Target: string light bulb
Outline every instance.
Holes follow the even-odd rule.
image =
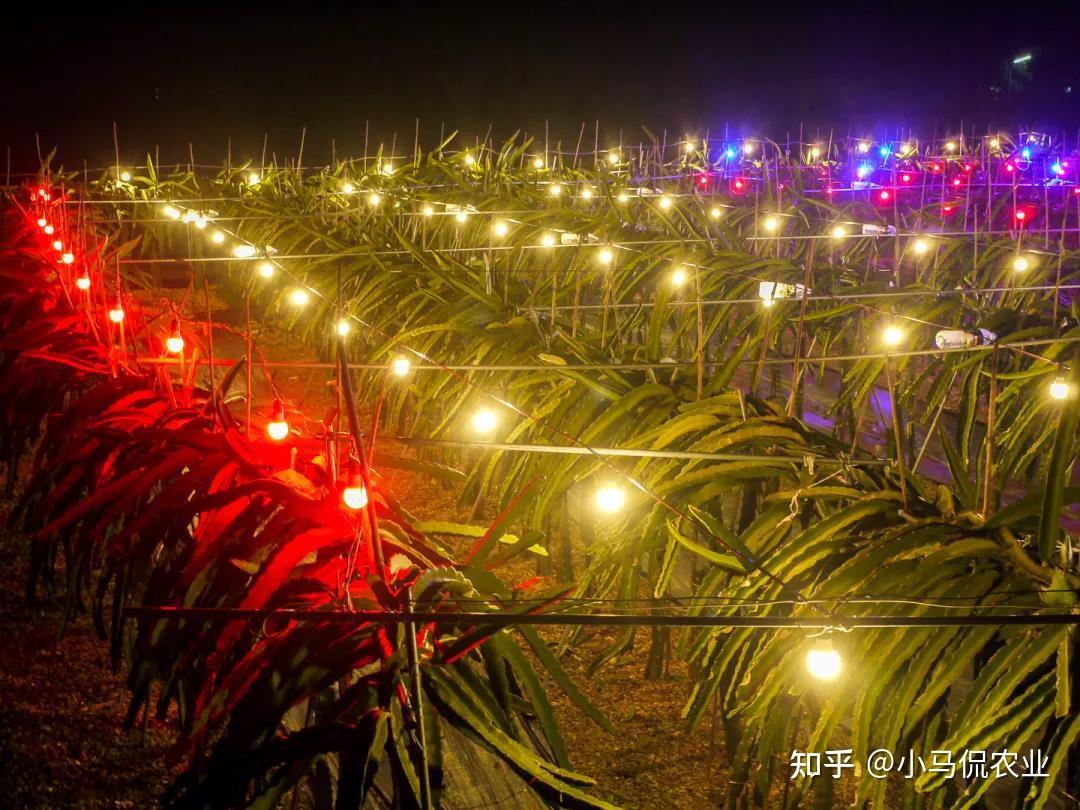
[[[275,273],[274,265],[269,261],[262,261],[258,266],[259,275],[263,278],[268,279],[273,277]]]
[[[549,195],[555,197],[561,196],[562,191],[562,186],[554,182],[549,188]]]
[[[125,313],[123,308],[119,302],[110,310],[109,309],[108,316],[110,321],[115,324],[121,324],[125,318]]]
[[[232,251],[233,256],[239,259],[243,259],[252,258],[257,252],[255,246],[248,244],[237,244]]]
[[[842,662],[839,652],[827,641],[820,641],[809,649],[806,656],[806,666],[809,673],[818,680],[827,681],[835,680],[840,674],[842,670]]]
[[[335,326],[335,330],[338,336],[345,337],[351,332],[351,325],[347,318],[340,318]]]
[[[610,265],[614,258],[613,250],[605,247],[600,250],[598,254],[598,259],[601,264],[606,265]]]
[[[1012,263],[1012,269],[1017,272],[1022,272],[1027,271],[1030,267],[1030,261],[1024,256],[1016,256]]]
[[[355,187],[350,181],[345,181],[342,186],[342,193],[346,195],[352,195],[355,191]]]
[[[180,330],[178,319],[173,319],[170,329],[170,334],[166,341],[166,348],[169,353],[175,354],[179,354],[183,351],[185,343]]]
[[[284,440],[290,434],[290,427],[287,421],[283,404],[280,399],[275,399],[273,404],[271,421],[266,424],[266,433],[271,440],[278,441]]]
[[[535,157],[532,162],[533,168],[539,170],[545,168],[545,160],[541,157]]]
[[[505,237],[509,230],[508,224],[504,221],[496,221],[493,226],[493,232],[496,237]]]
[[[625,504],[625,494],[622,489],[613,484],[605,484],[596,490],[595,500],[598,509],[602,512],[608,514],[613,514],[619,512]]]
[[[69,265],[74,263],[74,254],[70,252],[66,252],[62,255],[61,259],[64,264]]]
[[[541,244],[545,247],[550,247],[554,246],[556,240],[553,234],[549,233],[544,233],[541,238]]]
[[[433,216],[434,212],[434,208],[430,205],[424,205],[422,209],[422,213],[424,217],[429,217]]]
[[[90,289],[91,285],[91,279],[86,275],[80,275],[76,281],[76,285],[79,290],[86,291]]]
[[[300,288],[295,288],[290,292],[289,299],[294,306],[301,307],[307,304],[310,299],[309,293],[305,290]]]
[[[836,240],[840,240],[844,238],[847,234],[846,229],[841,225],[837,225],[832,228],[830,234],[832,239]]]
[[[710,210],[710,217],[715,220],[719,220],[722,215],[722,209],[718,206],[713,206]]]
[[[367,491],[364,485],[362,474],[355,472],[351,475],[349,485],[342,490],[342,502],[349,510],[358,511],[364,509],[367,505],[369,500]]]
[[[455,214],[455,218],[458,223],[463,223],[467,221],[468,215],[466,211],[462,210]]]
[[[376,192],[372,192],[368,197],[369,204],[373,207],[377,207],[380,203],[382,198],[381,195]]]
[[[473,414],[471,421],[472,427],[475,432],[483,434],[488,434],[494,431],[497,424],[497,417],[495,413],[488,408],[481,408]]]
[[[693,154],[696,148],[694,143],[691,141],[687,141],[685,145],[684,149],[687,154]]]
[[[43,228],[44,233],[47,235],[52,235],[55,231],[55,227],[51,224],[46,224]]]
[[[779,218],[775,216],[767,216],[763,223],[764,229],[769,232],[775,232],[779,229],[780,223]]]
[[[1068,381],[1062,377],[1058,377],[1051,382],[1049,389],[1049,394],[1053,400],[1062,401],[1070,397],[1072,391],[1072,387]]]
[[[687,282],[687,275],[686,270],[680,266],[674,269],[671,275],[671,282],[674,287],[681,287]]]
[[[132,175],[127,171],[122,171],[119,176],[119,178],[121,181],[126,183],[131,181]]]
[[[48,223],[46,218],[42,217],[37,220],[38,227],[45,228]]]
[[[610,150],[607,155],[607,160],[610,165],[617,165],[620,161],[619,154],[614,150]]]
[[[52,242],[52,246],[55,251],[59,252],[63,250],[63,242],[59,239],[57,239]]]
[[[224,233],[219,230],[215,230],[211,235],[211,241],[215,244],[223,244],[226,238]]]
[[[624,204],[629,201],[629,196],[626,192],[621,192],[616,196],[616,202]]]
[[[406,357],[398,355],[391,362],[391,372],[394,376],[401,377],[407,376],[411,370],[411,365],[410,360]]]
[[[181,219],[181,212],[175,207],[171,205],[167,205],[162,209],[164,216],[170,219],[177,220]]]
[[[476,161],[474,156],[470,152],[466,152],[464,156],[464,163],[468,166],[474,166]]]
[[[904,336],[904,332],[896,324],[890,324],[883,329],[882,334],[882,342],[888,347],[894,347],[898,346],[903,342]]]
[[[913,242],[912,247],[913,252],[918,255],[924,255],[929,249],[930,245],[928,240],[924,238],[918,238]]]
[[[593,195],[592,188],[585,186],[581,191],[580,196],[584,199],[591,199]]]
[[[672,199],[669,195],[664,195],[659,199],[659,204],[660,208],[664,210],[668,210],[672,207],[673,203]]]

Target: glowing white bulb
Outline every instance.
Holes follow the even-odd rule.
[[[718,206],[713,206],[710,210],[710,217],[715,220],[719,220],[722,216],[722,209]]]
[[[622,192],[617,195],[616,200],[620,203],[626,203],[629,199],[629,195],[624,192]]]
[[[51,224],[46,224],[43,228],[44,233],[48,235],[52,235],[55,230],[54,226]]]
[[[761,301],[764,308],[769,308],[773,306],[775,302],[773,298],[769,297],[762,297]]]
[[[553,234],[545,233],[541,239],[541,244],[545,247],[550,247],[554,246],[556,240]]]
[[[533,168],[538,170],[544,168],[545,164],[544,159],[540,157],[536,157],[533,161]]]
[[[108,316],[111,322],[118,325],[124,321],[125,314],[123,308],[119,306],[117,306],[109,310]]]
[[[175,220],[179,220],[181,217],[181,212],[175,207],[171,205],[167,205],[162,209],[164,215],[168,218]]]
[[[608,152],[607,157],[608,163],[612,165],[616,165],[620,162],[620,158],[618,153],[613,150]]]
[[[379,205],[382,199],[380,194],[374,192],[368,195],[368,200],[369,204],[374,207]]]
[[[63,250],[63,242],[58,239],[53,241],[52,246],[54,250],[59,252]]]
[[[211,241],[216,244],[220,244],[224,243],[225,239],[225,234],[221,231],[214,231],[211,235]]]
[[[989,143],[990,147],[997,150],[1000,146],[1000,142],[998,138],[992,138]]]
[[[609,265],[613,262],[614,254],[610,248],[602,248],[598,254],[598,259],[601,264],[605,265]]]
[[[774,216],[769,216],[764,220],[763,225],[764,229],[769,232],[774,232],[778,230],[780,225],[780,221],[778,217]]]
[[[91,279],[87,276],[84,275],[77,278],[76,283],[77,289],[84,291],[89,290],[91,285]]]
[[[752,142],[744,142],[742,149],[744,155],[751,155],[755,148]]]
[[[882,331],[882,342],[889,347],[895,347],[901,344],[904,338],[904,333],[897,325],[889,325]]]
[[[232,253],[234,257],[244,259],[253,257],[257,253],[255,246],[248,244],[239,244],[233,248]]]
[[[253,171],[248,173],[247,180],[249,185],[257,185],[261,180],[260,175],[256,172]]]
[[[73,264],[74,260],[74,255],[69,252],[65,252],[62,256],[62,262],[67,265]]]
[[[293,305],[298,307],[306,305],[310,299],[309,293],[305,289],[296,288],[291,291],[289,298],[290,301]]]
[[[383,175],[389,176],[393,174],[394,170],[392,163],[387,162],[383,165],[381,170]]]
[[[560,196],[562,192],[562,187],[558,184],[552,184],[549,188],[549,194],[555,197]]]
[[[810,149],[810,155],[811,159],[817,160],[821,154],[821,149],[815,146]]]
[[[359,476],[356,476],[350,486],[345,488],[342,492],[342,500],[345,506],[354,511],[362,510],[368,503],[368,495],[365,487],[363,486],[362,479],[356,480]]]
[[[919,238],[913,242],[912,247],[913,252],[919,255],[925,254],[930,249],[930,244],[928,240],[923,238]]]
[[[822,644],[814,647],[807,652],[806,665],[808,672],[814,677],[820,680],[829,681],[836,679],[842,670],[842,662],[839,653],[829,644]]]
[[[1049,386],[1049,394],[1055,400],[1061,401],[1067,399],[1071,393],[1071,387],[1068,381],[1061,377],[1057,377]]]
[[[671,208],[673,204],[671,197],[665,195],[660,198],[659,203],[660,209],[667,210]]]
[[[289,434],[290,429],[288,423],[283,420],[278,421],[272,421],[267,424],[266,431],[269,437],[276,441],[280,441],[286,438]]]
[[[391,371],[394,376],[401,377],[407,376],[410,372],[411,368],[411,364],[408,358],[403,356],[397,356],[391,362]]]
[[[871,146],[870,142],[866,141],[860,141],[857,146],[857,151],[864,154],[869,152]]]
[[[345,181],[342,186],[342,193],[346,195],[350,195],[355,193],[355,187],[350,181]]]
[[[496,221],[493,226],[493,232],[496,237],[503,237],[507,235],[509,229],[507,223],[503,221]]]
[[[463,223],[467,221],[468,217],[468,213],[464,211],[460,211],[456,213],[455,218],[458,223]]]
[[[259,264],[258,269],[259,275],[264,278],[268,279],[274,276],[275,272],[275,267],[270,261],[264,261]]]
[[[472,166],[476,163],[474,156],[470,153],[466,152],[464,157],[464,161],[467,166]]]
[[[687,274],[684,268],[678,267],[674,269],[671,275],[671,282],[674,287],[682,287],[687,281]]]
[[[489,409],[485,408],[480,408],[473,416],[471,421],[474,431],[485,434],[490,433],[494,430],[497,424],[497,418],[495,413]]]
[[[48,223],[46,218],[42,217],[37,220],[37,223],[39,227],[44,228]]]
[[[347,319],[343,318],[337,322],[335,329],[338,336],[345,337],[351,332],[351,324]]]
[[[590,199],[593,195],[592,188],[586,187],[581,190],[580,196],[584,199]]]
[[[832,228],[831,233],[831,237],[835,240],[840,240],[844,238],[847,234],[846,230],[842,225],[837,225]]]
[[[178,354],[182,352],[185,344],[183,337],[178,334],[176,334],[167,338],[166,343],[166,348],[169,353]]]
[[[206,228],[207,224],[207,219],[203,214],[198,214],[195,218],[194,223],[197,229],[202,230]]]
[[[947,151],[951,152],[955,151],[956,147],[955,143],[950,141],[945,144],[945,147]]]
[[[422,209],[422,213],[424,217],[429,217],[433,216],[434,212],[434,208],[430,205],[425,205]]]
[[[1022,256],[1018,256],[1013,260],[1012,267],[1015,272],[1023,272],[1029,269],[1030,263],[1026,257]]]
[[[687,141],[684,147],[686,154],[692,154],[695,150],[695,145],[692,141]]]
[[[133,176],[127,171],[122,171],[119,176],[120,180],[123,182],[130,182]]]
[[[625,493],[617,486],[613,484],[607,484],[598,488],[596,492],[596,504],[599,510],[608,514],[613,514],[621,510],[625,503]]]

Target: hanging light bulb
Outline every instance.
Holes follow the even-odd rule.
[[[919,255],[925,254],[929,250],[930,244],[928,240],[924,238],[919,238],[913,242],[912,247],[913,252]]]
[[[202,230],[206,228],[208,220],[205,215],[199,213],[195,215],[194,223],[197,229]]]
[[[346,195],[350,195],[355,193],[355,187],[350,181],[345,181],[342,185],[342,193]]]
[[[371,206],[376,207],[380,204],[381,200],[381,195],[376,192],[372,192],[368,197],[368,201]]]
[[[90,289],[91,283],[91,279],[86,275],[80,275],[76,281],[76,285],[79,290],[86,291]]]
[[[1049,395],[1055,400],[1062,401],[1068,398],[1071,394],[1072,387],[1068,381],[1063,377],[1058,377],[1049,385]]]
[[[74,263],[74,254],[70,252],[66,252],[62,255],[61,259],[64,264],[69,265]]]
[[[663,195],[659,201],[659,205],[661,209],[665,210],[669,210],[672,206],[673,203],[671,197],[667,195]]]
[[[55,251],[59,252],[63,250],[63,241],[57,239],[52,242],[52,246]]]
[[[622,509],[625,503],[625,494],[622,489],[613,484],[606,484],[596,489],[596,504],[599,510],[607,514],[612,514],[616,513]]]
[[[289,425],[287,421],[283,404],[280,399],[275,399],[273,405],[271,421],[267,423],[266,430],[268,437],[275,441],[282,441],[289,435],[290,429]]]
[[[245,259],[253,257],[257,252],[255,246],[248,244],[239,244],[234,247],[232,251],[234,257],[241,259]]]
[[[557,197],[561,195],[562,191],[561,185],[557,183],[554,183],[549,186],[549,192],[550,196]]]
[[[118,301],[117,304],[108,312],[108,316],[111,322],[115,324],[119,324],[123,322],[125,317],[125,313],[124,310]]]
[[[367,505],[369,500],[367,491],[364,485],[362,475],[358,472],[353,472],[350,477],[350,484],[342,490],[342,502],[349,510],[358,511],[364,509]]]
[[[860,141],[857,146],[857,151],[862,154],[868,153],[871,147],[871,143],[868,141]]]
[[[779,217],[774,216],[767,216],[763,223],[764,229],[769,232],[775,232],[779,229],[780,223]]]
[[[305,305],[310,301],[310,296],[306,290],[300,288],[296,288],[291,291],[289,298],[290,302],[295,306],[300,307]]]
[[[621,192],[617,195],[616,199],[618,203],[625,203],[629,201],[629,196],[626,192]]]
[[[810,149],[810,156],[812,160],[816,160],[820,157],[821,153],[821,148],[815,146]]]
[[[496,237],[505,237],[507,234],[509,229],[507,223],[503,221],[496,221],[493,226],[493,232]]]
[[[247,180],[248,184],[253,186],[258,184],[261,180],[260,175],[256,172],[253,171],[248,173]]]
[[[598,261],[604,265],[609,265],[613,262],[614,255],[611,249],[605,247],[600,250],[598,254]]]
[[[455,218],[458,223],[463,223],[467,221],[468,215],[466,211],[460,211],[456,213]]]
[[[487,408],[481,408],[473,414],[471,422],[473,430],[478,433],[487,434],[492,433],[497,425],[497,416],[493,411]]]
[[[674,269],[671,275],[671,282],[674,287],[681,287],[687,282],[687,275],[686,270],[680,266]]]
[[[425,205],[422,209],[422,213],[424,217],[429,217],[433,216],[434,212],[434,208],[430,205]]]
[[[351,332],[351,324],[346,318],[338,319],[335,329],[338,336],[345,337]]]
[[[219,230],[215,230],[211,235],[211,241],[215,244],[223,244],[226,238],[224,233]]]
[[[1028,259],[1024,256],[1016,256],[1012,263],[1012,269],[1017,272],[1023,272],[1029,269],[1030,263]]]
[[[616,165],[620,162],[620,158],[618,152],[614,150],[608,151],[607,157],[608,163],[612,165]]]
[[[45,228],[48,223],[46,218],[42,217],[37,220],[38,227]]]
[[[411,364],[408,358],[403,356],[396,356],[391,362],[391,372],[394,376],[401,377],[407,376],[410,372],[411,368]]]
[[[901,344],[904,338],[904,333],[899,327],[894,324],[890,324],[883,329],[881,340],[888,347],[895,347]]]
[[[691,141],[687,141],[684,147],[685,152],[688,154],[694,153],[696,148],[694,143]]]
[[[175,207],[171,205],[166,205],[162,210],[164,215],[168,218],[175,220],[179,220],[181,217],[181,212]]]
[[[541,157],[538,156],[533,159],[533,168],[538,170],[543,169],[545,165],[545,160]]]
[[[591,199],[593,195],[592,189],[586,186],[581,191],[580,196],[584,199]]]
[[[842,663],[840,655],[828,640],[818,642],[807,652],[806,665],[808,672],[814,677],[820,680],[829,681],[836,679],[840,675],[842,668]]]
[[[268,279],[274,276],[275,272],[275,266],[269,261],[263,261],[259,263],[258,268],[259,275],[264,278]]]
[[[183,351],[185,343],[180,330],[178,319],[173,319],[170,330],[170,334],[166,341],[166,347],[167,351],[173,354],[178,354]]]
[[[841,225],[836,225],[831,229],[831,234],[832,239],[837,240],[842,240],[847,234],[846,229]]]
[[[717,220],[721,219],[722,213],[722,209],[718,206],[713,206],[710,210],[710,215],[712,219]]]
[[[556,241],[554,235],[550,233],[546,233],[542,235],[541,244],[545,247],[553,247]]]
[[[394,170],[392,163],[388,162],[383,165],[381,171],[383,175],[389,176],[393,174]]]
[[[44,233],[48,235],[52,235],[55,230],[54,226],[51,224],[46,224],[43,228]]]

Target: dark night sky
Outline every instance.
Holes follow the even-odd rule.
[[[356,5],[282,5],[269,1],[258,4],[171,3],[165,6],[84,3],[70,14],[26,2],[15,11],[0,54],[0,144],[10,144],[16,168],[33,168],[35,132],[69,164],[112,161],[112,121],[118,123],[122,156],[132,160],[160,145],[163,160],[184,159],[191,140],[198,159],[219,162],[231,135],[234,159],[256,156],[267,132],[271,150],[295,155],[302,126],[309,130],[304,162],[327,159],[332,137],[340,154],[360,149],[367,119],[375,141],[397,132],[411,146],[415,117],[421,117],[426,145],[434,142],[441,124],[482,136],[490,123],[499,138],[521,127],[537,133],[548,119],[553,137],[575,142],[581,122],[599,119],[605,132],[638,140],[642,123],[657,131],[759,133],[780,137],[799,126],[879,131],[888,126],[912,125],[923,135],[964,122],[1013,127],[1019,122],[1073,131],[1080,121],[1080,3],[1032,3],[996,12],[994,3],[814,3],[792,8],[776,3],[585,4],[561,2]],[[1006,67],[1013,56],[1028,49],[1036,54],[1011,101],[1004,94]]]

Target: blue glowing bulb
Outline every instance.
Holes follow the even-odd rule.
[[[883,146],[879,148],[879,153],[882,158],[888,157],[890,151],[888,146]]]
[[[1021,152],[1021,155],[1023,159],[1027,160],[1031,158],[1031,150],[1025,147]]]
[[[859,165],[856,171],[856,174],[859,179],[862,179],[869,175],[872,170],[872,168],[868,163],[864,163]]]
[[[1055,162],[1051,167],[1051,171],[1055,174],[1059,175],[1064,174],[1064,169],[1061,163]]]
[[[736,152],[732,147],[728,147],[725,152],[726,159],[732,159],[736,156]]]

